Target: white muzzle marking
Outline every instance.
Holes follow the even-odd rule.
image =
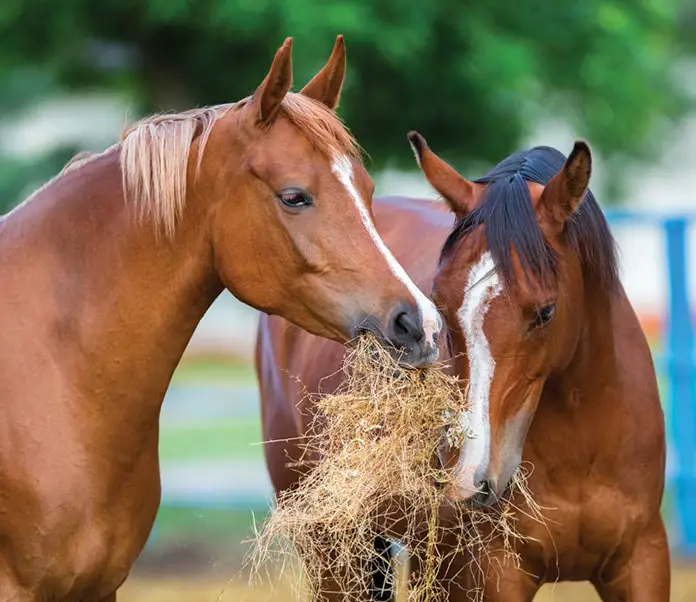
[[[384,243],[371,220],[365,204],[361,198],[353,182],[353,169],[350,160],[344,156],[335,156],[332,165],[332,170],[351,196],[358,211],[362,222],[372,240],[393,274],[407,289],[411,294],[418,308],[427,343],[436,348],[436,337],[442,328],[442,321],[432,301],[426,297],[410,278],[404,269]]]
[[[491,354],[490,347],[484,331],[484,319],[491,302],[502,292],[502,286],[490,252],[485,252],[479,261],[471,269],[463,302],[457,314],[459,323],[465,336],[469,366],[468,410],[461,415],[460,422],[465,435],[458,463],[456,482],[462,496],[466,499],[477,492],[476,475],[487,468],[490,452],[490,431],[489,398],[495,367],[495,362]]]

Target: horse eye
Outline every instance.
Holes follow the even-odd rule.
[[[536,315],[532,324],[532,328],[537,328],[545,326],[553,317],[555,313],[555,305],[547,305],[537,310]]]
[[[304,192],[296,190],[289,190],[281,192],[277,195],[278,199],[286,206],[292,208],[298,208],[311,205],[312,203],[311,198]]]

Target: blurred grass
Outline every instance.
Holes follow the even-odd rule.
[[[275,586],[251,588],[242,580],[227,581],[223,579],[168,579],[148,580],[133,578],[127,581],[119,592],[119,602],[287,602],[296,601],[289,582],[281,582]],[[599,598],[591,585],[587,583],[567,583],[549,584],[544,586],[534,599],[534,602],[599,602]],[[696,598],[696,565],[680,564],[673,565],[673,577],[671,602],[693,602]],[[405,596],[399,596],[399,602],[405,602]]]
[[[162,461],[201,460],[258,460],[262,465],[263,455],[261,427],[257,416],[244,416],[231,419],[219,420],[213,419],[201,422],[197,421],[189,425],[179,425],[175,428],[163,428],[160,437],[160,453]]]
[[[253,363],[241,361],[222,356],[202,355],[183,359],[179,365],[172,379],[172,385],[196,383],[207,384],[231,384],[235,383],[256,384],[256,378]]]
[[[219,541],[226,541],[236,546],[251,536],[253,520],[259,522],[263,521],[268,510],[267,505],[260,504],[255,508],[199,508],[182,505],[163,505],[160,509],[157,519],[157,532],[158,540],[163,543],[177,539],[180,533],[189,533],[195,536],[196,540],[204,540],[208,538]]]
[[[291,589],[287,584],[282,584],[277,587],[264,587],[252,589],[248,587],[243,583],[236,582],[226,583],[224,579],[193,579],[189,580],[173,579],[129,579],[119,591],[118,602],[295,602]]]

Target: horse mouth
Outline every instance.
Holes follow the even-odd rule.
[[[379,345],[386,350],[399,367],[403,369],[413,370],[416,369],[415,362],[409,357],[414,354],[407,349],[394,346],[388,338],[378,326],[370,324],[363,324],[361,327],[355,330],[355,335],[348,345],[356,345],[362,336],[370,336],[374,337]],[[373,355],[375,360],[379,357],[376,350]]]

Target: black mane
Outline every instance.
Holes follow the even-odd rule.
[[[531,182],[546,185],[563,166],[566,159],[561,152],[553,148],[542,146],[513,154],[502,161],[487,174],[474,182],[487,184],[481,203],[475,210],[458,220],[442,248],[441,259],[450,251],[457,240],[483,225],[487,246],[505,286],[509,290],[514,278],[511,243],[514,247],[525,272],[539,283],[547,283],[557,274],[557,258],[553,250],[547,243],[536,220],[527,184]],[[566,221],[565,232],[568,242],[579,256],[586,275],[597,280],[603,291],[613,291],[618,281],[618,269],[615,243],[606,220],[590,189],[572,216]]]

